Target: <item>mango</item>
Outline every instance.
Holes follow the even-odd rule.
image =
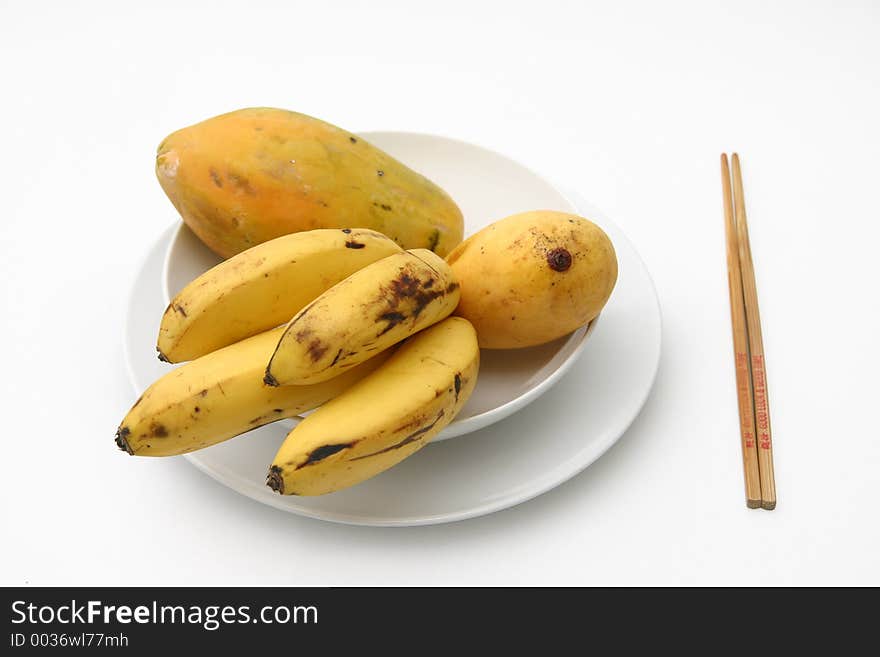
[[[259,243],[290,233],[320,228],[370,228],[389,236],[405,249],[427,248],[444,257],[463,237],[463,215],[450,196],[435,184],[356,135],[318,119],[290,111],[268,108],[248,108],[224,114],[174,132],[159,145],[155,172],[164,191],[191,230],[212,250],[226,259]]]
[[[610,239],[596,224],[580,216],[554,211],[532,211],[513,215],[493,223],[458,245],[446,258],[460,284],[460,302],[455,314],[468,319],[476,329],[480,347],[492,349],[522,348],[542,344],[563,336],[590,322],[599,314],[612,293],[618,274],[616,254]]]

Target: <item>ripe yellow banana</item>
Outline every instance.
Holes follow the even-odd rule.
[[[382,258],[403,251],[393,240],[375,231],[364,229],[321,229],[288,235],[257,245],[217,265],[187,285],[170,303],[162,319],[157,347],[161,359],[175,363],[193,359],[245,338],[288,322],[302,308],[326,290],[356,271]]]
[[[410,338],[377,370],[306,418],[291,431],[277,453],[269,470],[267,485],[282,494],[319,495],[339,490],[361,482],[393,466],[425,445],[457,415],[476,385],[480,354],[475,330],[466,319],[451,317]]]
[[[325,381],[369,358],[374,353],[390,346],[451,314],[459,302],[459,287],[449,265],[441,258],[427,249],[416,249],[392,255],[365,267],[329,289],[298,313],[289,323],[267,367],[265,380],[268,385],[304,384]]]
[[[206,355],[169,372],[149,387],[124,418],[116,434],[116,442],[119,448],[133,455],[168,456],[189,452],[218,443],[265,424],[310,410],[336,396],[377,368],[390,354],[380,354],[365,363],[326,383],[303,386],[269,387],[263,383],[265,365],[283,330],[279,328],[246,339]]]

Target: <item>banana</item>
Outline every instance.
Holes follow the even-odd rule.
[[[476,385],[480,354],[475,329],[466,319],[452,316],[410,338],[377,370],[307,417],[290,432],[277,453],[269,470],[267,485],[283,495],[322,495],[357,484],[391,467],[423,447],[452,420],[464,405]]]
[[[304,384],[325,381],[411,335],[451,314],[459,302],[459,286],[448,263],[427,249],[415,249],[387,257],[363,268],[329,289],[298,313],[289,323],[266,369],[265,382],[270,385]]]
[[[175,363],[193,359],[242,339],[286,323],[307,304],[336,283],[369,264],[402,250],[393,240],[375,231],[364,229],[320,229],[283,236],[253,247],[217,265],[187,285],[170,303],[163,316],[158,337],[157,349],[161,359]]]
[[[279,419],[293,416],[316,407],[337,395],[378,367],[391,354],[380,354],[365,363],[326,383],[305,386],[269,387],[263,383],[265,365],[283,330],[279,328],[249,338],[216,351],[174,369],[152,384],[137,401],[121,423],[116,435],[116,446],[132,455],[155,456],[177,455],[210,446]]]

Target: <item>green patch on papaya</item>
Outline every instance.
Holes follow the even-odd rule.
[[[440,232],[438,229],[434,229],[429,237],[428,246],[428,250],[435,251],[440,239]]]

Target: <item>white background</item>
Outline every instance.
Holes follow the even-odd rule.
[[[875,2],[475,2],[372,2],[53,3],[0,1],[0,131],[0,241],[2,450],[0,454],[1,584],[880,584],[880,432],[877,427],[879,183],[880,168],[880,6]],[[176,215],[153,177],[155,147],[169,131],[222,112],[252,105],[278,106],[312,114],[352,130],[403,129],[450,135],[501,151],[580,193],[620,225],[639,249],[655,279],[664,315],[664,351],[654,392],[640,417],[617,445],[583,474],[539,498],[503,513],[450,525],[405,529],[354,528],[299,518],[260,505],[217,484],[181,459],[132,460],[116,451],[112,435],[134,398],[121,359],[125,296],[145,250]],[[775,437],[779,508],[773,513],[744,509],[738,440],[718,165],[719,152],[741,152],[763,319]]]

